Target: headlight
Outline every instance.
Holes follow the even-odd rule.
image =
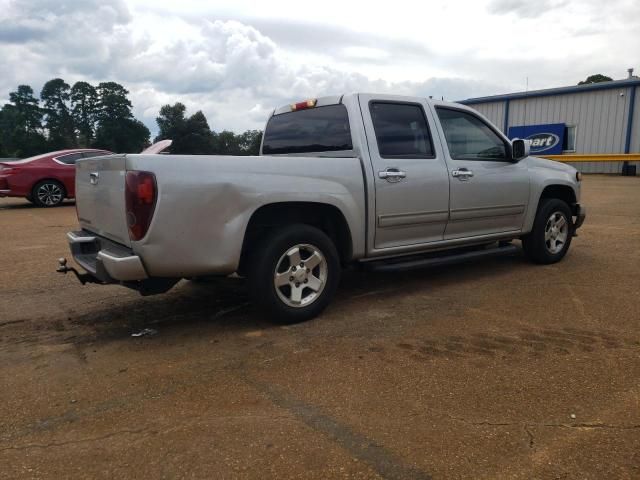
[[[579,182],[581,182],[582,178],[582,173],[578,171],[576,173],[576,180]]]

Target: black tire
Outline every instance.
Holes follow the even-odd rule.
[[[331,239],[321,230],[305,224],[294,224],[275,231],[262,240],[258,246],[250,253],[246,267],[248,282],[249,294],[253,301],[267,313],[272,320],[285,324],[293,324],[314,318],[322,312],[330,302],[334,295],[340,279],[341,269],[338,253]],[[297,247],[303,264],[308,260],[310,268],[292,265],[291,257],[286,255]],[[302,300],[297,306],[292,306],[294,285],[300,285]],[[313,251],[318,251],[323,260],[316,266],[312,266],[311,256],[305,256]],[[286,273],[287,278],[281,278],[288,283],[277,288],[275,283],[276,273]],[[319,292],[309,287],[313,283]],[[309,299],[308,304],[304,305],[305,298]]]
[[[33,187],[31,197],[32,201],[36,206],[44,208],[54,207],[60,205],[66,196],[66,192],[63,185],[59,182],[55,180],[42,180]]]
[[[552,198],[543,198],[540,203],[537,211],[532,230],[529,234],[522,238],[523,249],[526,255],[532,262],[540,264],[551,264],[560,261],[566,254],[570,246],[574,231],[571,210],[568,204],[560,199]],[[563,216],[566,223],[566,240],[560,243],[557,239],[546,239],[547,230],[550,224],[552,214],[557,221]],[[562,238],[562,232],[559,232],[559,238]]]

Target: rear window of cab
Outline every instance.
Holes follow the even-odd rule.
[[[347,110],[343,104],[311,108],[272,116],[266,126],[263,143],[262,153],[266,155],[273,154],[292,154],[352,150],[352,141]]]

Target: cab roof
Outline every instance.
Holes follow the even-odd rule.
[[[469,109],[469,107],[459,103],[433,99],[425,97],[401,95],[394,95],[378,93],[359,92],[340,95],[334,95],[301,100],[299,103],[292,103],[280,106],[273,111],[272,116],[296,111],[296,105],[300,105],[309,102],[313,102],[313,106],[304,108],[312,108],[337,104],[344,103],[345,97],[356,97],[360,95],[364,95],[378,97],[382,99],[402,101],[406,102],[425,101],[430,104],[437,106],[454,106],[457,108]]]

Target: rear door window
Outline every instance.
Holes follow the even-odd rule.
[[[78,159],[83,158],[83,156],[81,152],[79,153],[74,153],[56,157],[56,160],[62,163],[66,164],[71,165],[75,164]]]
[[[417,104],[380,102],[371,102],[370,111],[378,146],[380,156],[384,158],[434,158],[434,152],[430,133],[423,109]]]
[[[93,151],[91,152],[84,152],[83,155],[84,158],[90,158],[98,156],[110,155],[109,154],[108,152],[100,151]]]
[[[341,104],[313,108],[272,116],[266,127],[264,136],[262,154],[290,154],[352,150],[352,141],[347,110],[345,106]]]

